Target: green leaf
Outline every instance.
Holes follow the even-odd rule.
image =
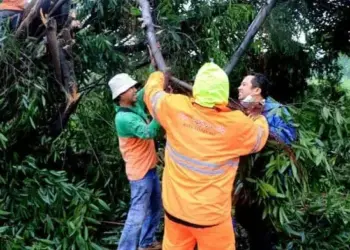
[[[0,138],[1,144],[4,146],[2,147],[6,147],[6,143],[8,140],[1,132],[0,134]]]
[[[323,154],[322,153],[318,153],[320,154],[317,154],[315,162],[317,167],[318,166],[319,166],[323,158]]]
[[[68,226],[73,230],[75,230],[75,226],[72,222],[68,222]]]
[[[46,105],[46,100],[44,96],[41,96],[43,106],[45,107]]]
[[[262,181],[260,185],[263,187],[263,188],[269,195],[276,196],[278,192],[277,191],[273,186],[267,183],[263,182]]]
[[[55,245],[55,242],[47,239],[39,239],[37,240],[45,244],[50,245]]]
[[[131,7],[130,10],[130,14],[133,16],[141,16],[142,14],[141,10],[140,9],[135,7]]]
[[[292,168],[292,172],[294,177],[297,181],[299,184],[300,182],[300,180],[298,174],[297,169],[293,161],[291,161]]]
[[[86,220],[94,224],[98,224],[96,225],[102,224],[100,222],[95,219],[94,219],[90,217],[86,217]]]
[[[47,215],[46,218],[46,220],[49,231],[53,231],[54,229],[53,223],[49,215]]]
[[[10,215],[11,213],[6,211],[0,210],[0,215]]]
[[[265,219],[267,216],[267,209],[265,208],[263,212],[262,219]]]
[[[110,211],[110,207],[105,203],[106,202],[101,199],[98,199],[99,204],[105,209],[105,210]]]
[[[343,123],[342,122],[343,119],[338,109],[335,110],[336,116],[336,120],[339,125]]]
[[[3,233],[7,231],[8,228],[9,230],[9,226],[4,226],[0,227],[0,233]]]
[[[88,239],[88,237],[89,235],[87,226],[85,226],[84,229],[84,238],[86,242]]]
[[[99,211],[99,208],[95,205],[92,203],[90,203],[89,206],[91,208],[95,211]]]
[[[32,118],[33,117],[29,117],[30,122],[32,127],[35,129],[36,129],[36,127]]]
[[[86,249],[86,243],[85,241],[80,234],[79,234],[76,239],[76,241],[78,245],[79,249]]]
[[[327,120],[328,119],[330,115],[330,111],[327,107],[323,107],[322,112],[323,117]]]
[[[92,242],[90,244],[93,249],[98,250],[103,250],[103,248],[96,244]]]
[[[257,183],[257,181],[251,178],[248,177],[245,179],[249,182],[253,183]]]

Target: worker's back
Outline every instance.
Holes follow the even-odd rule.
[[[152,74],[145,88],[145,101],[153,116],[156,117],[166,131],[167,137],[167,142],[165,154],[165,167],[163,175],[163,202],[166,212],[179,219],[197,225],[216,225],[227,219],[231,213],[231,194],[240,156],[260,150],[267,140],[268,130],[266,120],[261,116],[254,122],[240,111],[231,111],[224,107],[209,108],[201,106],[187,96],[166,94],[162,89],[163,75],[158,72]]]

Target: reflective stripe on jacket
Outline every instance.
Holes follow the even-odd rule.
[[[165,210],[170,214],[184,221],[199,225],[216,225],[231,217],[231,196],[240,156],[260,151],[267,141],[268,133],[268,125],[265,118],[261,116],[254,121],[247,117],[240,111],[232,111],[225,107],[207,108],[194,103],[192,98],[176,94],[168,94],[163,91],[164,75],[160,72],[154,72],[146,82],[144,100],[153,117],[158,120],[166,132],[167,144],[165,151],[165,165],[162,184],[162,197]]]
[[[137,93],[137,101],[134,107],[126,108],[133,112],[129,112],[121,111],[119,105],[115,107],[117,113],[115,117],[115,123],[119,141],[119,148],[126,165],[126,173],[129,180],[137,180],[142,179],[149,170],[155,167],[158,160],[155,148],[154,140],[160,128],[159,123],[154,119],[149,123],[147,123],[147,116],[144,110],[145,106],[143,100],[144,88]]]

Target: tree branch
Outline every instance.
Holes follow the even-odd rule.
[[[53,33],[49,28],[52,26],[48,25],[48,43],[51,44],[52,50],[55,54],[54,63],[59,65],[55,65],[56,74],[59,72],[62,87],[66,95],[66,102],[61,105],[60,109],[56,118],[52,124],[50,128],[50,134],[55,137],[59,135],[63,130],[67,124],[70,116],[74,113],[81,99],[82,95],[78,91],[78,86],[75,77],[73,56],[72,55],[72,48],[73,44],[71,33],[69,28],[70,24],[67,22],[67,27],[63,28],[58,36],[59,36],[59,43],[57,37],[57,27],[55,19],[50,18],[49,23],[52,22],[56,28]]]
[[[242,56],[252,41],[258,31],[275,5],[277,0],[268,0],[268,4],[265,5],[258,13],[254,20],[249,27],[246,33],[245,37],[243,41],[231,58],[229,63],[226,65],[225,70],[226,73],[229,74],[231,73],[233,69],[237,64],[239,60]]]
[[[165,61],[160,50],[157,45],[157,42],[155,34],[154,26],[151,15],[150,6],[148,0],[138,0],[140,7],[141,5],[142,11],[143,23],[146,27],[147,29],[146,34],[147,32],[148,41],[153,55],[155,60],[158,67],[161,71],[165,72],[167,71],[167,67],[165,63]],[[171,77],[171,80],[175,83],[187,89],[192,91],[192,86],[185,82],[178,79],[174,77]]]
[[[57,80],[61,86],[62,87],[64,86],[62,76],[61,66],[60,59],[59,45],[57,39],[57,27],[56,20],[52,18],[50,18],[47,25],[47,40],[48,48],[50,52],[52,59],[53,64],[55,71],[55,76]]]
[[[16,32],[15,35],[16,38],[19,38],[24,30],[28,28],[29,25],[33,20],[39,13],[39,9],[43,0],[36,0],[36,1],[33,7],[31,8],[29,13],[26,17],[21,23]],[[31,4],[30,6],[32,6]]]
[[[151,50],[156,62],[158,67],[161,71],[165,72],[167,69],[164,58],[163,57],[157,45],[157,41],[156,39],[154,27],[151,15],[150,6],[148,0],[138,0],[139,4],[142,8],[142,12],[143,24],[146,26],[147,30],[146,32]]]

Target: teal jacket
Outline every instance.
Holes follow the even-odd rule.
[[[118,136],[120,137],[129,138],[154,139],[157,135],[160,130],[160,125],[154,118],[149,124],[147,115],[145,111],[145,104],[143,100],[144,92],[143,87],[137,94],[137,100],[134,106],[126,108],[115,105],[116,116],[115,117],[115,124]]]

